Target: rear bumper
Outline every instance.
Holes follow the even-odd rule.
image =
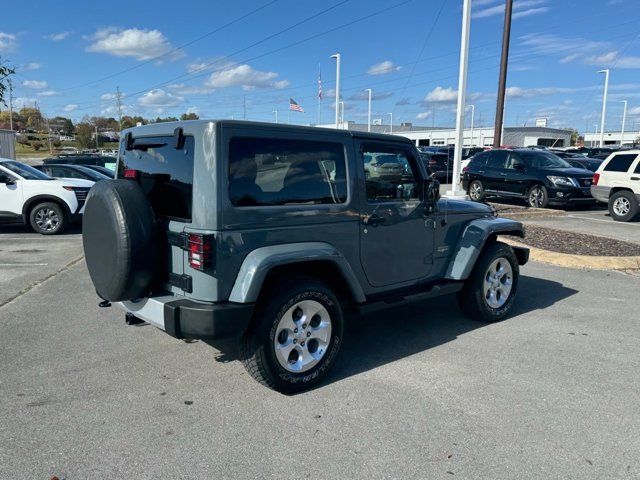
[[[593,184],[590,188],[591,195],[593,196],[595,200],[605,203],[608,203],[611,188],[609,187],[594,185]]]
[[[243,304],[227,302],[218,303],[198,302],[186,299],[179,299],[172,295],[146,298],[136,302],[124,302],[118,303],[123,309],[141,319],[163,330],[170,335],[178,339],[187,338],[217,339],[238,338],[247,330],[253,314],[254,304]]]

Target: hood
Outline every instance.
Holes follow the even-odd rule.
[[[493,215],[493,211],[491,207],[485,204],[476,202],[469,200],[457,200],[449,199],[445,197],[441,197],[438,202],[438,211],[442,213],[446,211],[449,214],[473,214],[479,216]]]
[[[95,182],[89,180],[81,179],[64,178],[55,179],[50,181],[52,184],[56,184],[62,186],[82,187],[89,188],[93,186]]]
[[[569,168],[564,168],[542,169],[538,170],[545,175],[550,176],[580,177],[585,177],[592,176],[592,172],[584,168],[578,168],[573,167]]]

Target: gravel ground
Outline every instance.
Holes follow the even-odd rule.
[[[513,237],[514,240],[525,244],[534,247],[561,253],[596,256],[636,256],[640,255],[640,244],[622,241],[606,237],[566,231],[533,225],[526,225],[526,236],[524,239]]]

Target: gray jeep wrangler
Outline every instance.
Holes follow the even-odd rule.
[[[438,182],[430,178],[412,141],[402,137],[319,128],[224,120],[153,124],[126,130],[120,143],[117,179],[96,183],[88,197],[84,214],[83,241],[88,271],[102,303],[117,302],[127,313],[128,323],[147,322],[180,339],[240,339],[241,358],[250,374],[263,385],[290,394],[313,386],[328,373],[343,342],[345,314],[456,292],[462,312],[485,323],[503,319],[512,308],[518,284],[519,269],[528,259],[528,249],[514,248],[496,240],[498,235],[524,236],[523,224],[497,217],[488,206],[471,202],[440,199]],[[372,159],[394,156],[402,174],[388,175],[383,168],[369,168]]]

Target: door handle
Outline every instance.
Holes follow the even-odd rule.
[[[636,180],[636,181],[640,180],[640,177],[631,177],[631,180]]]
[[[507,173],[500,173],[500,176],[507,176]]]
[[[364,217],[363,222],[364,225],[371,226],[375,226],[382,223],[386,222],[386,218],[385,217],[381,217],[377,215],[371,215]]]
[[[478,173],[485,173],[485,171],[483,170],[478,170]]]

